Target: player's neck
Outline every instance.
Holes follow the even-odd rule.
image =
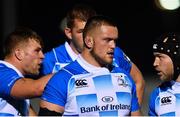
[[[84,59],[85,60],[90,64],[97,67],[101,67],[98,63],[94,58],[95,57],[92,57],[90,53],[83,51],[81,54],[81,55]]]
[[[70,44],[71,49],[74,51],[74,54],[75,52],[78,56],[79,53],[75,47],[74,48],[73,44]]]

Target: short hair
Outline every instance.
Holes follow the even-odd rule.
[[[4,56],[6,56],[10,55],[13,51],[18,45],[23,44],[27,42],[31,39],[35,40],[36,41],[43,47],[43,42],[41,38],[36,32],[31,29],[24,27],[17,27],[15,30],[8,35],[4,42],[3,49]]]
[[[83,31],[83,38],[85,38],[86,37],[88,33],[92,31],[98,27],[102,27],[100,26],[104,25],[116,27],[118,27],[116,22],[112,19],[109,17],[101,15],[97,15],[95,16],[94,16],[88,19],[87,23],[86,24]]]
[[[72,28],[74,25],[74,21],[75,19],[79,19],[86,22],[89,18],[96,15],[96,11],[91,7],[87,5],[83,4],[79,4],[75,5],[70,11],[69,10],[66,17],[67,25],[68,28]]]

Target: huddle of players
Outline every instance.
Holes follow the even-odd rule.
[[[5,42],[4,47],[5,58],[0,63],[0,84],[4,84],[0,86],[0,115],[21,115],[25,116],[30,115],[36,115],[36,114],[31,107],[28,98],[31,98],[41,96],[40,108],[39,115],[44,115],[77,116],[120,116],[124,115],[139,116],[141,115],[140,108],[142,101],[145,83],[142,74],[135,64],[129,59],[119,47],[116,47],[116,42],[118,38],[118,26],[111,18],[97,14],[94,10],[87,6],[76,5],[71,11],[67,13],[63,30],[68,40],[62,45],[59,46],[44,54],[42,52],[42,40],[40,36],[30,29],[24,28],[18,28],[8,36]],[[168,33],[155,42],[153,47],[155,58],[154,64],[155,68],[159,73],[161,79],[165,82],[154,90],[151,97],[149,105],[149,115],[179,115],[177,104],[175,104],[178,99],[178,89],[172,87],[178,87],[179,69],[179,35],[172,33]],[[40,68],[40,73],[43,77],[35,80],[25,77],[39,74],[39,70]]]

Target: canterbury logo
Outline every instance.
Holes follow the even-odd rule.
[[[87,81],[86,79],[82,79],[80,80],[76,80],[75,82],[76,86],[81,87],[88,85],[87,84],[86,80]]]
[[[167,97],[165,97],[161,98],[161,103],[164,104],[172,102],[171,101],[171,96]]]

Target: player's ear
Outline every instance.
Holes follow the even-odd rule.
[[[67,39],[72,39],[72,30],[69,28],[67,26],[64,30],[65,35],[69,38]]]
[[[20,49],[15,49],[14,53],[15,57],[19,60],[22,60],[24,56],[24,51]]]
[[[93,38],[94,37],[88,36],[87,36],[84,41],[86,46],[89,48],[92,48],[94,43]]]

